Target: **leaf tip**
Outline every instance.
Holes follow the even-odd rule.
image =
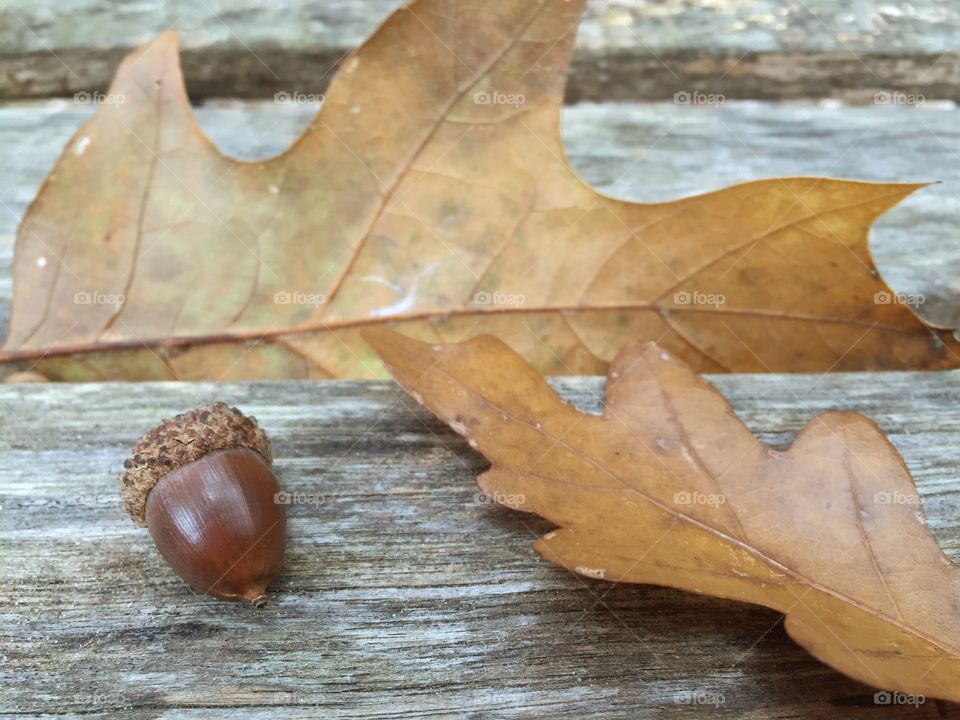
[[[398,347],[410,344],[420,345],[420,343],[397,332],[384,327],[372,327],[362,330],[360,334],[364,341],[372,348],[388,367],[396,360],[396,351]]]
[[[179,30],[167,30],[139,46],[124,57],[115,73],[110,92],[119,93],[126,87],[133,88],[146,77],[158,83],[157,75],[171,69],[179,73]]]
[[[930,186],[936,185],[941,183],[941,181],[923,181],[925,182],[902,183],[890,183],[895,187],[899,188],[901,190],[901,194],[896,202],[901,201],[914,193],[918,190],[926,188]]]
[[[405,387],[409,387],[433,361],[428,360],[436,348],[447,349],[449,345],[433,346],[384,327],[371,327],[361,331],[361,337],[374,351],[397,382]],[[418,367],[420,372],[414,372]]]
[[[159,52],[165,57],[172,54],[176,55],[179,51],[179,30],[171,29],[162,32],[158,35],[140,46],[133,52],[125,58],[124,64],[130,61],[133,57],[152,52]]]

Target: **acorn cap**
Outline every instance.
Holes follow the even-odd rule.
[[[236,408],[219,402],[209,405],[205,405],[166,420],[145,434],[134,444],[130,456],[123,463],[124,470],[120,474],[120,492],[124,508],[138,525],[146,526],[145,511],[147,495],[162,477],[173,470],[193,462],[214,451],[242,447],[259,452],[269,465],[273,460],[269,441],[254,417],[247,417]]]

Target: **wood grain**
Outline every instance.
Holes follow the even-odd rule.
[[[802,718],[960,717],[956,706],[932,703],[894,709],[874,704],[874,690],[846,679],[812,659],[786,638],[776,613],[659,588],[619,586],[577,578],[536,558],[530,542],[548,527],[534,517],[493,506],[478,495],[473,479],[485,464],[467,445],[390,384],[288,382],[235,384],[114,384],[0,386],[0,713],[20,717],[170,717],[217,718],[229,707],[244,717],[496,717],[757,717]],[[290,533],[287,562],[264,613],[215,601],[189,590],[164,566],[146,533],[131,523],[119,506],[115,474],[133,439],[156,421],[191,406],[220,398],[256,415],[273,438],[279,479],[300,502],[289,505]],[[960,384],[957,373],[859,375],[721,376],[711,378],[752,430],[767,442],[782,445],[815,413],[830,409],[855,409],[875,419],[899,449],[916,479],[931,530],[952,560],[960,560],[960,412],[955,401]],[[598,409],[600,378],[572,378],[554,383],[566,397],[587,411]]]
[[[670,98],[678,90],[720,92],[732,97],[788,98],[807,97],[869,97],[878,89],[925,93],[928,97],[958,99],[960,67],[954,38],[960,25],[960,11],[944,0],[915,0],[905,5],[876,0],[860,0],[853,6],[840,0],[806,0],[796,4],[772,0],[692,2],[685,0],[591,0],[581,25],[568,96],[570,100],[629,100]],[[327,85],[329,70],[395,7],[399,0],[339,0],[322,3],[282,0],[267,4],[253,0],[171,0],[161,3],[114,3],[102,0],[6,0],[0,8],[0,49],[4,71],[0,76],[0,99],[73,95],[79,91],[104,90],[118,61],[132,48],[167,29],[182,29],[189,89],[193,96],[269,97],[279,90],[321,93]]]

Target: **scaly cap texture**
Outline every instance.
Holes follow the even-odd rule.
[[[220,402],[209,405],[205,405],[166,420],[145,434],[135,443],[120,475],[122,505],[138,525],[146,526],[145,509],[147,495],[162,477],[173,470],[195,461],[210,452],[237,447],[244,447],[258,452],[271,464],[272,455],[269,441],[254,417],[248,417],[236,408]]]

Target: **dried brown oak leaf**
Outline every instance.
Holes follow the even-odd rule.
[[[537,541],[534,548],[546,559],[586,576],[620,582],[657,584],[762,605],[784,613],[787,633],[822,662],[874,687],[960,701],[960,574],[926,528],[916,489],[902,459],[873,422],[854,412],[827,412],[810,421],[787,451],[774,450],[754,438],[720,394],[673,355],[652,343],[634,343],[617,354],[607,378],[602,417],[584,413],[565,403],[530,365],[494,337],[480,337],[458,344],[430,346],[380,328],[366,334],[401,386],[488,458],[493,465],[477,482],[494,501],[541,515],[560,527]]]
[[[358,336],[362,327],[390,322],[425,340],[459,339],[483,332],[498,335],[545,373],[601,373],[620,345],[638,339],[655,340],[703,371],[806,371],[943,367],[957,364],[957,341],[929,330],[904,304],[875,302],[888,289],[873,270],[866,234],[874,219],[919,186],[812,179],[770,179],[671,202],[641,205],[605,197],[586,185],[568,166],[559,130],[565,78],[583,0],[419,0],[398,8],[340,67],[312,124],[286,152],[268,161],[249,163],[222,156],[198,127],[184,91],[174,33],[163,35],[125,58],[103,103],[71,140],[21,223],[15,247],[13,313],[0,361],[59,380],[335,377],[382,375],[382,367]]]

